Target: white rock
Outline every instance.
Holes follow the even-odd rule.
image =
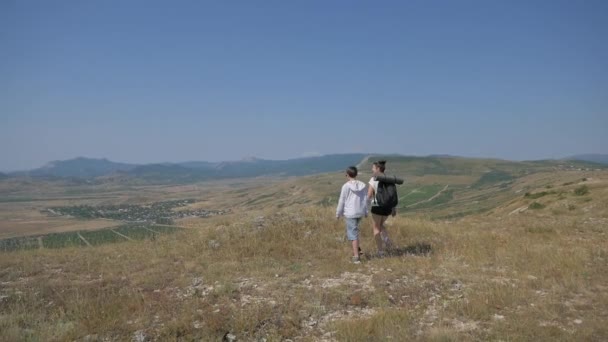
[[[200,285],[203,284],[203,278],[201,277],[195,277],[197,278],[193,278],[192,282],[192,286],[194,286],[195,287]]]
[[[494,314],[493,317],[494,320],[504,320],[505,318],[506,317],[502,315]]]
[[[580,319],[575,319],[573,322],[578,325],[582,324],[584,322]]]
[[[149,337],[147,336],[146,335],[143,330],[138,330],[133,334],[132,341],[135,342],[144,342],[149,341]]]

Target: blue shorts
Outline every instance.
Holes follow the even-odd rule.
[[[358,240],[359,236],[359,225],[361,221],[361,218],[345,218],[346,224],[346,231],[347,239],[350,241]]]

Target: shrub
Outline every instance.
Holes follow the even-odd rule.
[[[530,204],[528,208],[536,210],[545,208],[545,205],[542,204],[537,202],[534,202]]]
[[[524,196],[526,198],[535,199],[551,194],[555,192],[551,192],[541,191],[543,192],[535,193],[526,192]]]
[[[583,186],[578,187],[574,190],[574,194],[578,196],[582,196],[588,194],[589,192],[589,190],[587,186],[585,185],[581,185]]]

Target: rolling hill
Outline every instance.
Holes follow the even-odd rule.
[[[608,164],[608,155],[604,154],[585,154],[581,155],[577,155],[567,158],[569,160],[575,160],[591,162],[602,164]]]
[[[166,235],[162,230],[170,226],[113,226],[104,230],[75,231],[32,238],[27,248],[3,253],[0,261],[1,341],[38,340],[226,340],[226,335],[243,340],[357,341],[361,340],[430,341],[548,340],[606,341],[607,295],[608,171],[595,165],[560,161],[518,162],[446,157],[388,157],[387,172],[405,177],[407,182],[400,190],[402,208],[386,223],[393,245],[389,254],[379,258],[368,218],[361,223],[362,264],[352,264],[343,222],[335,219],[335,201],[345,176],[340,172],[285,178],[232,179],[194,184],[108,188],[101,184],[65,188],[66,206],[91,201],[106,201],[113,204],[128,197],[149,200],[166,196],[198,199],[191,206],[235,208],[229,215],[206,218],[186,218],[176,223],[185,228]],[[38,222],[45,219],[64,220],[83,226],[87,221],[58,217],[45,218],[39,211],[32,215],[33,202],[0,202],[1,214],[9,225]],[[361,164],[361,180],[366,180],[372,157]],[[92,189],[105,198],[94,199],[83,189]],[[40,197],[39,186],[31,194]]]
[[[372,162],[379,159],[387,159],[387,174],[394,174],[406,179],[406,183],[398,187],[400,197],[399,212],[404,215],[428,215],[434,218],[453,218],[482,213],[488,213],[524,196],[528,192],[535,192],[550,187],[555,191],[572,191],[572,186],[563,186],[563,183],[578,183],[583,178],[587,177],[591,178],[594,173],[605,174],[606,167],[596,164],[583,162],[543,161],[518,162],[490,159],[478,159],[455,157],[415,157],[393,156],[372,156],[360,164],[360,180],[367,182],[371,176],[370,170]],[[246,209],[294,208],[293,206],[314,204],[331,207],[336,205],[339,190],[344,180],[343,174],[326,173],[290,179],[270,184],[251,184],[233,189],[227,189],[219,199],[209,199],[210,203]]]
[[[73,159],[61,161],[54,161],[47,164],[42,167],[28,171],[14,173],[14,175],[24,175],[32,177],[38,177],[74,178],[89,179],[105,175],[119,171],[127,171],[133,169],[136,165],[112,162],[106,159],[98,159],[79,157]]]
[[[97,179],[102,182],[115,181],[130,183],[150,183],[154,184],[165,183],[184,183],[216,179],[246,178],[264,176],[301,176],[335,171],[340,170],[349,165],[354,165],[360,162],[365,156],[364,154],[338,154],[332,155],[284,160],[267,160],[254,158],[245,160],[214,163],[202,161],[193,161],[181,163],[163,163],[139,165],[118,163],[112,162],[106,159],[94,159],[81,157],[64,161],[54,161],[40,168],[29,171],[13,173],[12,176],[25,176],[52,179],[60,178]]]

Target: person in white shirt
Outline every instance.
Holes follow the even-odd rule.
[[[346,169],[347,182],[342,187],[336,211],[336,218],[344,217],[346,222],[346,234],[349,241],[351,241],[353,252],[352,262],[357,264],[360,263],[359,248],[359,228],[362,217],[367,217],[367,193],[366,184],[356,179],[358,172],[357,167],[351,166]]]
[[[368,192],[368,198],[371,202],[372,224],[374,239],[376,243],[378,252],[378,256],[383,257],[385,254],[385,250],[393,247],[385,227],[384,224],[389,215],[396,216],[396,208],[382,207],[377,204],[375,196],[378,188],[378,181],[374,178],[380,175],[384,175],[386,161],[382,160],[372,163],[372,169],[373,175],[369,182],[370,186]]]

